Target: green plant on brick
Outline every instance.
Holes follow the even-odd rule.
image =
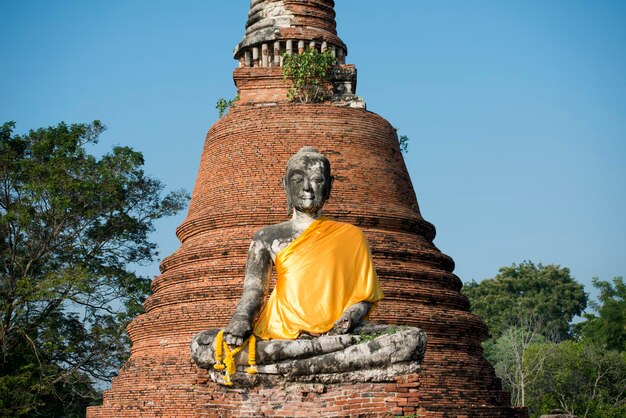
[[[239,100],[239,94],[237,94],[234,98],[229,100],[224,98],[219,98],[216,103],[216,106],[215,106],[218,111],[219,117],[220,118],[228,111],[231,106],[235,101]]]
[[[406,135],[400,135],[398,138],[399,146],[402,153],[406,154],[408,153],[408,149],[409,137]]]
[[[329,79],[329,72],[331,67],[336,64],[336,60],[331,51],[327,49],[321,52],[313,48],[305,49],[301,54],[289,54],[285,53],[283,56],[283,74],[285,79],[292,81],[292,86],[287,93],[290,100],[303,103],[310,103],[321,102],[329,98],[329,93],[326,88],[325,84]]]

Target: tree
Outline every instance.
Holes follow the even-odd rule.
[[[497,376],[502,379],[505,388],[511,391],[511,401],[513,406],[527,406],[527,388],[539,377],[542,370],[546,354],[542,343],[546,341],[545,337],[541,334],[542,326],[540,320],[533,318],[521,318],[518,324],[509,328],[487,349],[487,355],[494,367]]]
[[[178,212],[186,204],[187,196],[182,190],[162,196],[163,184],[142,172],[143,155],[127,147],[118,146],[99,158],[89,154],[84,147],[95,144],[105,128],[98,120],[90,124],[59,125],[31,131],[25,135],[13,135],[14,123],[5,123],[0,132],[0,416],[79,416],[84,414],[84,407],[98,397],[93,383],[110,380],[128,354],[128,344],[123,333],[125,324],[141,311],[143,300],[149,292],[150,281],[132,270],[134,265],[152,262],[157,254],[156,245],[148,240],[155,220]]]
[[[584,291],[584,287],[571,277],[569,269],[555,265],[536,265],[529,261],[501,268],[498,275],[491,279],[485,279],[479,283],[472,281],[464,285],[463,292],[470,301],[472,309],[488,326],[490,337],[497,338],[519,318],[541,318],[544,335],[557,340],[568,338],[571,333],[570,322],[575,315],[580,315],[587,305],[587,296]]]
[[[529,407],[535,417],[557,408],[570,414],[585,418],[616,418],[626,416],[626,354],[611,350],[606,350],[600,346],[583,341],[566,341],[559,343],[546,343],[548,348],[541,348],[545,355],[544,366],[538,378],[529,387],[530,400]]]
[[[603,281],[597,278],[593,278],[593,284],[599,291],[599,303],[593,301],[589,304],[598,314],[585,314],[586,320],[579,325],[582,335],[587,339],[607,349],[626,352],[626,284],[621,276],[613,279],[613,284],[607,281]]]

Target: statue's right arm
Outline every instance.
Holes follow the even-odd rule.
[[[252,322],[258,314],[262,306],[265,294],[270,278],[271,269],[272,265],[270,251],[257,234],[252,240],[249,250],[247,259],[243,293],[241,298],[229,323],[224,331],[224,340],[227,344],[239,346],[252,331]]]

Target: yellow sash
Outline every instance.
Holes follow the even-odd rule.
[[[304,232],[285,248],[276,255],[277,283],[254,326],[254,334],[263,339],[296,339],[302,330],[312,333],[323,333],[332,329],[334,323],[349,306],[362,301],[377,302],[384,297],[373,265],[367,240],[360,229],[352,225],[322,218],[313,222]]]

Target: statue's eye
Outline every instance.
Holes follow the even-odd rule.
[[[296,175],[291,177],[291,182],[294,183],[301,183],[303,181],[303,177],[301,176]]]
[[[323,183],[324,179],[324,178],[320,176],[316,176],[312,178],[311,181],[315,183]]]

